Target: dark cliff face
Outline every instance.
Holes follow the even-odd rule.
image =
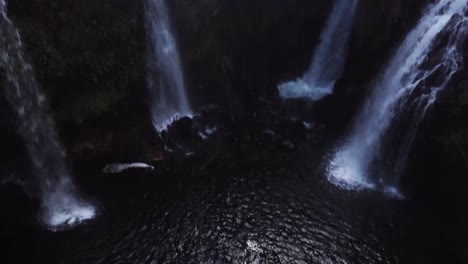
[[[149,149],[158,147],[156,135],[152,128],[150,116],[147,110],[145,82],[146,71],[145,64],[145,50],[146,44],[142,13],[143,3],[139,1],[124,1],[106,0],[90,1],[56,0],[47,1],[35,0],[8,1],[9,14],[19,30],[25,45],[25,51],[34,66],[37,78],[47,97],[61,135],[72,157],[89,160],[116,160],[124,161],[144,156]]]
[[[222,103],[241,110],[247,105],[254,105],[259,97],[275,98],[277,94],[276,86],[279,82],[300,76],[307,68],[325,22],[331,10],[332,2],[296,0],[291,1],[271,0],[248,1],[212,0],[191,1],[187,0],[169,1],[173,23],[181,51],[190,96],[194,105],[199,106],[209,103]],[[145,56],[146,50],[143,7],[143,1],[104,0],[88,1],[66,0],[17,0],[8,2],[9,12],[22,34],[28,53],[32,58],[41,83],[48,93],[51,105],[60,119],[81,122],[91,115],[105,113],[119,107],[132,97],[139,102],[145,102]],[[338,88],[346,93],[363,94],[362,86],[372,79],[399,42],[417,19],[426,0],[410,1],[362,0],[359,5],[350,46],[348,65],[343,86]]]
[[[466,66],[468,62],[468,36],[466,31],[461,33],[460,40],[457,48],[461,56],[457,63],[461,68],[451,79],[446,87],[437,94],[438,99],[428,111],[420,127],[409,158],[407,172],[403,179],[403,187],[407,188],[409,192],[435,202],[435,204],[441,203],[440,196],[455,201],[454,205],[468,198],[465,190],[468,188],[468,158],[467,154],[468,148],[468,124],[465,120],[468,115],[468,70]],[[462,19],[461,15],[454,15],[443,30],[439,33],[431,51],[422,65],[430,69],[439,66],[436,71],[429,75],[418,84],[418,92],[422,92],[429,87],[437,87],[446,79],[449,71],[446,65],[439,64],[445,53],[453,30]]]
[[[82,153],[84,147],[89,155],[97,151],[104,156],[114,150],[117,154],[112,158],[123,159],[128,151],[133,158],[158,149],[157,137],[152,130],[146,103],[145,57],[146,49],[143,1],[110,0],[80,1],[76,0],[8,0],[9,13],[22,34],[27,53],[32,60],[39,80],[47,94],[62,135],[72,151]],[[332,1],[285,0],[168,0],[182,57],[189,94],[193,105],[197,107],[212,103],[224,106],[230,111],[247,115],[264,106],[265,99],[271,102],[268,107],[279,108],[276,86],[279,82],[299,77],[307,68],[325,22],[332,7]],[[344,77],[336,83],[336,94],[318,103],[310,114],[320,121],[344,131],[351,122],[356,111],[368,93],[371,82],[375,79],[406,34],[416,22],[429,0],[361,0],[354,23]],[[466,164],[468,152],[467,131],[464,120],[468,113],[468,101],[466,97],[468,73],[464,70],[453,82],[422,130],[431,132],[421,136],[426,138],[435,137],[439,139],[432,145]],[[0,122],[5,131],[11,129],[3,115]],[[152,138],[154,148],[147,149],[145,138]],[[439,125],[447,126],[447,130],[437,129]],[[127,133],[120,132],[126,128],[133,128]],[[123,142],[132,137],[132,142]]]
[[[138,87],[144,86],[144,52],[145,44],[141,13],[141,1],[119,1],[109,0],[87,1],[63,0],[20,0],[18,1],[7,1],[10,15],[19,29],[26,47],[26,52],[32,60],[39,80],[49,99],[51,106],[56,112],[59,119],[66,120],[82,121],[89,115],[103,113],[135,96],[141,97]]]
[[[246,103],[254,104],[259,97],[274,98],[278,96],[276,87],[279,82],[299,77],[308,68],[312,55],[332,6],[332,1],[253,1],[184,1],[180,0],[171,2],[186,67],[186,74],[189,80],[192,98],[196,101],[204,103],[209,100],[219,103],[222,99],[231,106],[240,103],[244,108]],[[341,87],[337,90],[347,96],[351,94],[359,99],[365,94],[365,84],[375,76],[401,40],[418,18],[427,0],[411,1],[384,1],[362,0],[359,4],[349,50],[348,66]]]
[[[331,9],[331,3],[327,1],[283,1],[279,0],[267,1],[263,0],[255,1],[222,1],[176,1],[172,2],[175,23],[178,29],[181,46],[186,63],[187,76],[189,80],[191,93],[195,101],[203,103],[207,101],[218,102],[222,101],[234,108],[243,108],[246,104],[254,104],[256,99],[261,96],[273,98],[276,94],[276,85],[279,81],[295,77],[307,68],[322,27]]]
[[[445,202],[441,197],[454,201],[453,207],[459,206],[468,198],[466,190],[468,186],[468,144],[468,122],[466,122],[468,114],[468,70],[466,66],[468,62],[467,53],[464,57],[464,68],[454,76],[452,81],[445,90],[438,95],[438,100],[430,110],[420,128],[408,162],[408,169],[403,184],[410,192],[439,204]],[[458,212],[460,208],[453,208]]]

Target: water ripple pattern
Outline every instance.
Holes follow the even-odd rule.
[[[398,263],[398,258],[386,251],[379,235],[373,231],[373,224],[369,222],[367,207],[351,210],[347,210],[352,203],[347,198],[337,202],[332,193],[327,189],[311,190],[308,186],[298,191],[298,179],[292,172],[279,168],[254,168],[244,169],[246,164],[225,164],[221,167],[224,172],[223,177],[217,174],[218,169],[200,169],[194,172],[197,182],[189,184],[185,187],[177,187],[162,193],[152,187],[148,192],[130,200],[123,198],[127,205],[122,204],[107,216],[101,216],[97,225],[77,247],[73,247],[73,252],[67,256],[74,261],[62,260],[67,263],[145,263],[149,264],[162,263]],[[202,171],[211,171],[209,179],[200,179]],[[174,197],[178,201],[170,202]],[[321,184],[326,188],[329,184]],[[363,203],[356,201],[358,205]]]

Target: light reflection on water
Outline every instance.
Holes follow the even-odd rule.
[[[151,190],[145,194],[139,194],[129,200],[125,199],[125,206],[121,205],[109,209],[89,232],[70,256],[77,263],[398,263],[397,257],[385,251],[384,244],[372,227],[376,225],[370,216],[366,205],[361,206],[363,200],[346,197],[345,192],[333,188],[325,181],[316,186],[312,186],[286,171],[251,168],[246,171],[236,168],[232,169],[220,180],[209,179],[187,186],[190,190],[178,187],[178,194],[170,190],[163,193]]]

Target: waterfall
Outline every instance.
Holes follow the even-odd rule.
[[[146,29],[148,33],[149,45],[147,62],[148,66],[148,83],[150,99],[150,104],[153,124],[158,131],[164,130],[171,122],[180,117],[190,115],[190,108],[186,93],[184,80],[180,58],[176,41],[171,29],[169,13],[165,0],[146,0],[145,16],[146,18]]]
[[[283,83],[277,86],[281,97],[286,99],[301,98],[309,98],[310,100],[317,101],[328,95],[333,93],[333,89],[335,82],[342,76],[347,54],[347,48],[350,36],[355,12],[358,0],[337,0],[324,30],[321,35],[320,42],[314,53],[311,65],[308,71],[300,79]]]
[[[341,187],[348,189],[381,188],[386,192],[396,192],[399,182],[399,176],[402,172],[418,127],[431,105],[436,101],[438,93],[447,86],[452,77],[463,65],[463,58],[459,50],[468,33],[468,19],[463,16],[467,10],[468,0],[441,0],[428,7],[416,26],[407,36],[385,69],[367,102],[357,118],[350,137],[334,154],[328,166],[328,177],[331,182]]]
[[[23,45],[18,31],[7,15],[5,0],[0,0],[0,68],[5,71],[5,81],[3,87],[6,98],[18,118],[17,127],[27,147],[32,164],[34,179],[34,185],[38,185],[39,194],[32,194],[41,198],[42,206],[41,222],[53,230],[73,226],[85,220],[93,218],[95,213],[95,208],[79,198],[66,165],[64,150],[58,139],[51,116],[47,112],[47,106],[46,99],[40,91],[34,76],[34,71],[32,67],[27,61],[23,51]]]

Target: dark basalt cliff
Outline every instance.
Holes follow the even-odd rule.
[[[260,0],[256,1],[203,0],[197,1],[178,0],[169,1],[184,64],[191,99],[197,107],[208,103],[225,103],[240,110],[260,97],[275,98],[277,82],[296,77],[307,68],[324,23],[331,9],[331,1],[303,1]],[[92,1],[60,0],[18,0],[8,2],[10,14],[20,30],[28,52],[34,63],[38,77],[48,93],[50,103],[59,120],[81,122],[92,116],[108,112],[131,100],[144,103],[145,89],[145,53],[146,48],[143,7],[143,1],[102,0]],[[342,90],[363,94],[361,87],[374,77],[392,51],[418,17],[425,0],[411,1],[362,0],[360,4],[353,31],[347,70]]]
[[[21,32],[27,52],[35,67],[37,76],[49,99],[51,108],[70,153],[75,157],[99,157],[103,160],[110,159],[128,160],[140,157],[149,161],[158,157],[161,144],[151,127],[146,98],[146,40],[144,22],[143,1],[107,0],[82,1],[76,0],[9,0],[8,5],[10,15]],[[280,108],[276,88],[279,82],[297,77],[307,68],[322,28],[331,9],[331,1],[285,0],[174,0],[169,2],[180,48],[191,101],[196,108],[209,104],[223,105],[233,115],[247,116],[265,105],[274,109]],[[428,0],[361,0],[353,28],[345,75],[336,83],[336,94],[318,103],[309,115],[333,128],[342,131],[349,125],[358,107],[367,94],[372,82],[400,42],[415,23]],[[418,153],[418,144],[426,145],[429,138],[435,149],[458,161],[457,166],[468,167],[468,128],[465,120],[468,113],[468,73],[465,68],[456,77],[424,124],[415,148]],[[1,133],[6,139],[14,135],[8,113],[0,114]]]

